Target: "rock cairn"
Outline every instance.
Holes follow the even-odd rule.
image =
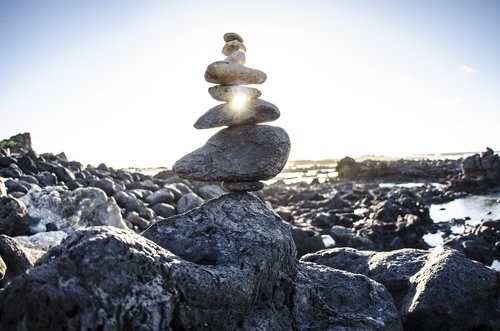
[[[225,189],[229,191],[255,191],[263,188],[262,180],[267,180],[277,175],[285,166],[290,150],[290,141],[286,131],[279,127],[258,124],[277,120],[280,115],[279,109],[271,103],[260,99],[261,93],[258,89],[243,85],[260,84],[264,83],[267,78],[266,73],[245,66],[245,57],[246,48],[241,37],[235,33],[226,33],[224,37],[225,43],[222,52],[226,57],[223,61],[218,61],[209,65],[205,73],[206,82],[217,84],[208,89],[209,94],[216,100],[224,102],[210,109],[198,119],[194,125],[195,129],[205,129],[227,126],[210,138],[204,146],[188,154],[176,162],[173,167],[173,171],[183,178],[200,181],[220,181]]]

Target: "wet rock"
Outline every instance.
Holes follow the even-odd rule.
[[[269,179],[278,174],[283,168],[287,160],[290,149],[290,141],[288,136],[282,128],[264,125],[252,126],[246,125],[223,129],[210,138],[204,146],[180,159],[174,164],[173,169],[180,176],[185,178],[203,181],[248,181]]]

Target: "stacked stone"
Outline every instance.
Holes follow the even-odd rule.
[[[263,84],[267,78],[266,73],[245,66],[245,57],[246,48],[241,37],[235,33],[226,33],[224,37],[225,43],[222,52],[226,57],[223,61],[218,61],[209,65],[205,73],[206,82],[218,84],[209,88],[210,95],[216,100],[224,102],[210,109],[197,120],[193,127],[200,129],[205,129],[227,126],[210,138],[204,146],[188,154],[176,162],[173,167],[173,171],[183,178],[200,181],[220,181],[225,189],[229,191],[255,191],[263,188],[262,180],[267,180],[277,175],[285,166],[290,150],[290,141],[286,131],[279,127],[258,124],[277,120],[280,115],[279,109],[269,102],[260,99],[261,93],[258,89],[242,85]]]

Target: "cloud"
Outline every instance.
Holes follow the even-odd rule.
[[[467,75],[474,75],[478,73],[479,72],[475,69],[466,65],[464,65],[459,68],[459,71]]]

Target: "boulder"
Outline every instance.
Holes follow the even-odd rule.
[[[108,198],[105,192],[97,188],[80,188],[73,191],[67,191],[60,187],[46,187],[40,191],[32,190],[20,199],[28,208],[29,215],[40,219],[40,225],[45,225],[49,223],[54,223],[60,229],[70,229],[74,230],[83,227],[97,225],[110,225],[121,228],[127,228],[122,218],[120,209],[113,199]]]
[[[296,279],[295,291],[293,299],[293,315],[296,322],[292,329],[296,330],[403,330],[400,318],[390,295],[382,285],[362,275],[354,274],[314,264],[305,264],[300,266]]]
[[[23,247],[12,238],[4,235],[0,235],[0,258],[5,266],[4,277],[0,277],[0,288],[33,266],[41,254],[36,251]]]
[[[29,236],[19,236],[13,237],[16,241],[24,247],[31,249],[34,249],[42,251],[48,251],[50,248],[60,244],[67,236],[67,233],[60,231],[51,231],[47,232],[42,232]]]
[[[500,308],[495,303],[498,298],[498,290],[497,279],[495,271],[477,262],[471,261],[461,253],[451,248],[440,246],[435,248],[430,252],[424,250],[410,249],[405,249],[387,252],[358,251],[354,249],[342,248],[329,249],[302,257],[302,261],[315,263],[352,272],[361,273],[384,285],[391,294],[402,318],[405,330],[465,330],[494,328],[500,321]]]
[[[24,234],[28,231],[29,227],[29,221],[28,210],[23,202],[15,198],[4,196],[0,197],[0,234],[3,234],[11,236],[14,235],[20,235]]]
[[[265,125],[244,125],[222,129],[210,138],[204,146],[178,160],[173,167],[174,171],[183,178],[202,181],[244,181],[265,180],[274,177],[282,170],[286,163],[290,149],[290,141],[286,132],[282,128]]]

